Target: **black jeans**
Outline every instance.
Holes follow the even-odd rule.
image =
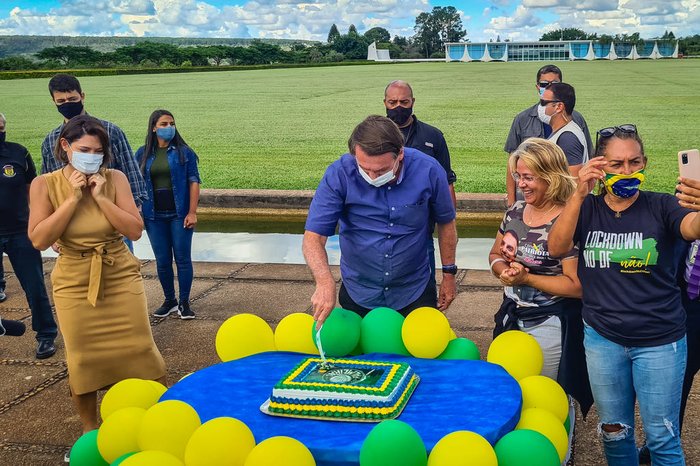
[[[406,316],[413,310],[422,307],[437,307],[437,292],[434,284],[429,281],[424,291],[416,300],[405,307],[397,310],[401,315]],[[341,286],[339,293],[339,302],[342,308],[352,311],[363,317],[371,310],[356,303],[349,295],[343,283]]]
[[[26,233],[0,235],[0,252],[8,255],[15,274],[25,293],[32,315],[32,328],[36,333],[37,341],[47,340],[52,341],[57,337],[57,326],[53,316],[44,281],[42,260],[40,252],[33,247]]]

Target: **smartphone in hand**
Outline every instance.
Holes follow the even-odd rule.
[[[683,150],[678,152],[678,157],[679,173],[681,177],[688,178],[696,180],[700,180],[700,151],[697,149],[690,149],[688,150]]]

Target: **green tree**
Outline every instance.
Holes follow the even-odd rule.
[[[195,47],[208,59],[213,61],[216,66],[220,66],[224,60],[228,57],[229,49],[230,47],[225,46],[221,46],[213,45],[215,46]]]
[[[102,58],[102,53],[94,50],[92,48],[83,46],[59,46],[46,48],[37,53],[36,57],[42,60],[55,60],[65,67],[69,67],[81,65],[93,65]]]
[[[445,7],[434,7],[431,12],[425,12],[421,13],[416,17],[414,29],[416,33],[413,39],[416,44],[424,53],[426,57],[430,57],[434,52],[444,50],[444,43],[463,41],[467,33],[463,26],[461,18],[455,7],[451,6]]]
[[[354,34],[348,34],[346,35],[342,35],[337,38],[332,45],[333,50],[341,54],[348,59],[366,59],[367,55],[367,49],[369,42],[365,37]]]
[[[546,33],[541,36],[540,41],[548,41],[571,40],[583,40],[592,39],[592,37],[581,29],[577,28],[564,28],[551,31]]]
[[[391,38],[390,33],[385,28],[379,27],[375,27],[370,29],[365,32],[364,36],[370,43],[372,42],[383,43],[390,42]]]
[[[6,70],[10,71],[19,70],[26,70],[37,69],[40,65],[31,60],[24,57],[18,56],[11,56],[4,58],[0,59],[0,70]]]
[[[334,42],[336,38],[340,36],[340,34],[336,24],[332,24],[328,34],[327,41],[329,44]]]
[[[358,36],[359,34],[355,25],[353,24],[352,23],[349,27],[348,31],[348,35],[353,35]]]

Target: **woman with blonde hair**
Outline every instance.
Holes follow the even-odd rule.
[[[504,284],[504,300],[495,318],[494,337],[506,330],[521,330],[536,338],[544,353],[544,365],[542,374],[559,382],[568,393],[578,400],[585,416],[592,403],[592,397],[588,383],[583,348],[583,326],[580,311],[581,286],[576,273],[578,260],[576,247],[570,250],[560,258],[551,258],[548,249],[548,233],[576,187],[575,179],[570,176],[565,156],[561,149],[552,142],[538,138],[530,138],[523,142],[511,155],[509,161],[510,170],[517,185],[524,195],[524,200],[516,202],[505,214],[489,256],[491,271]],[[505,234],[517,236],[517,249],[514,255],[502,252],[508,249],[504,242]]]

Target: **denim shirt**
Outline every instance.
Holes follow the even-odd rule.
[[[445,171],[435,159],[415,149],[405,147],[403,166],[396,182],[378,188],[369,185],[360,175],[355,157],[347,153],[328,168],[316,191],[310,207],[305,229],[327,237],[333,235],[339,225],[339,242],[341,254],[341,276],[350,297],[361,306],[369,308],[384,306],[400,309],[415,301],[424,291],[429,279],[428,242],[433,240],[429,233],[434,221],[443,225],[455,219],[455,212]]]
[[[167,152],[168,163],[170,170],[173,194],[175,202],[177,216],[181,218],[186,217],[189,211],[190,195],[189,184],[194,182],[201,184],[201,179],[198,171],[196,153],[190,148],[184,145],[181,150],[185,160],[184,164],[180,164],[180,155],[175,145],[169,145]],[[149,198],[142,203],[142,211],[143,215],[146,220],[155,220],[155,214],[153,188],[152,181],[150,175],[150,170],[155,158],[155,153],[151,153],[147,158],[143,176]],[[145,146],[141,146],[136,153],[136,159],[140,165],[144,155]]]

